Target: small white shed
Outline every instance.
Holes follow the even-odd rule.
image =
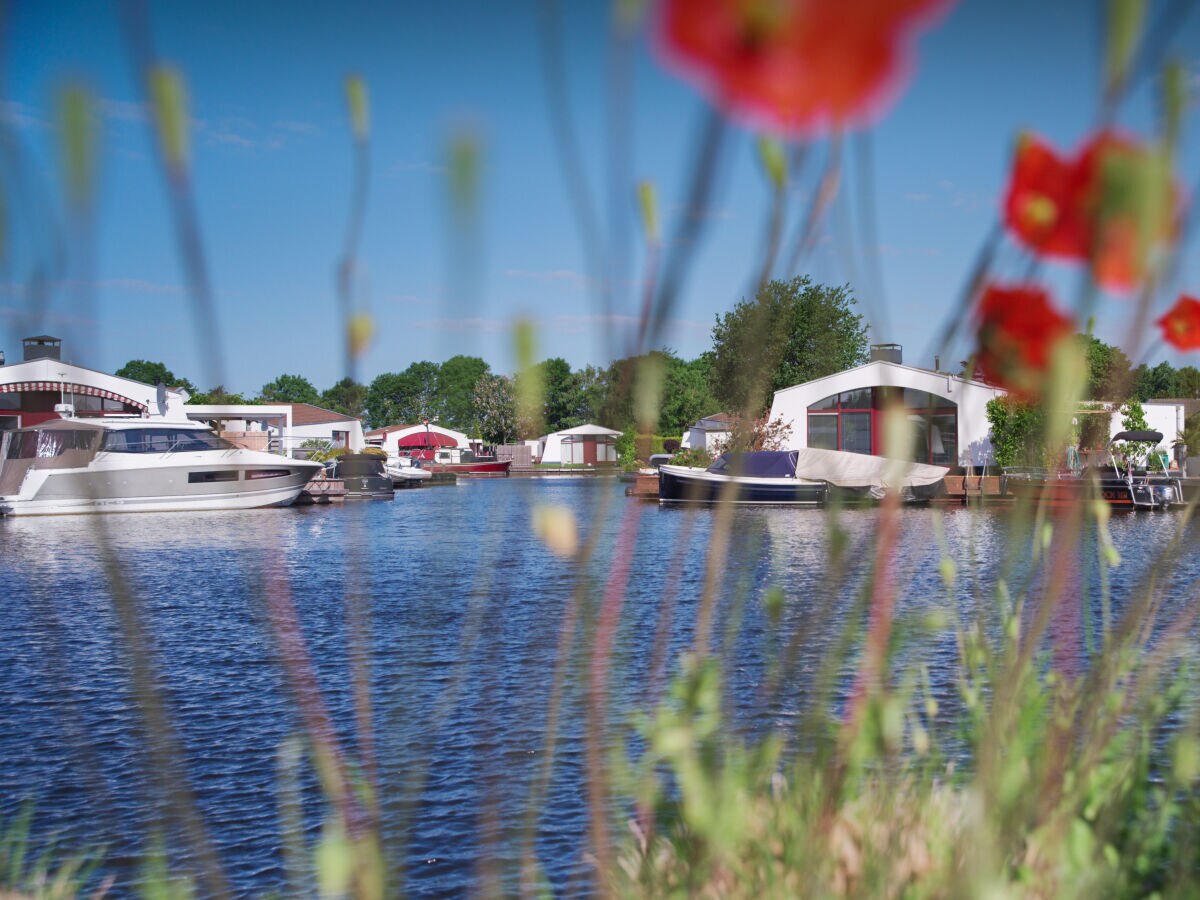
[[[581,426],[547,435],[540,439],[538,453],[541,464],[561,464],[612,465],[617,463],[616,439],[622,432],[589,423]]]

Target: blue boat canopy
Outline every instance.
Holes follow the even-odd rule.
[[[797,451],[756,451],[740,453],[728,452],[721,455],[706,471],[710,472],[751,477],[795,477]]]

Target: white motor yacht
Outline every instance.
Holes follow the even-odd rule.
[[[385,471],[392,480],[395,487],[415,486],[432,478],[432,472],[422,467],[418,461],[408,457],[388,457],[385,463]]]
[[[240,448],[218,436],[202,423],[140,418],[65,418],[49,421],[1,435],[0,444],[0,515],[45,515],[78,513],[240,509],[290,505],[322,465]]]

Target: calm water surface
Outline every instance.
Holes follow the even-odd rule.
[[[100,548],[109,543],[148,626],[135,651],[155,663],[182,744],[187,780],[237,894],[286,890],[281,836],[279,750],[299,728],[277,661],[263,590],[264,578],[287,581],[327,703],[346,746],[356,747],[345,598],[358,597],[369,618],[371,683],[387,833],[414,895],[455,895],[477,886],[482,867],[515,859],[526,796],[546,754],[547,703],[562,625],[582,579],[585,623],[613,570],[621,529],[637,527],[628,551],[630,570],[613,657],[612,735],[628,734],[629,712],[657,691],[650,671],[659,640],[673,657],[690,644],[715,512],[632,504],[612,479],[512,479],[399,492],[394,501],[247,512],[0,520],[0,579],[8,613],[0,621],[0,811],[6,820],[32,799],[39,835],[55,833],[64,846],[103,845],[121,894],[137,876],[136,860],[163,815],[129,678],[129,654],[120,637]],[[729,663],[729,698],[736,726],[748,731],[789,720],[803,707],[810,678],[855,607],[870,568],[877,512],[851,509],[836,516],[844,538],[830,538],[831,513],[818,510],[746,507],[734,511],[732,553],[719,571],[717,638]],[[919,623],[932,610],[993,613],[995,581],[1039,578],[1010,509],[905,510],[895,574],[901,621]],[[569,679],[552,784],[538,821],[538,856],[559,893],[586,889],[582,700],[576,677]],[[1123,560],[1113,576],[1113,616],[1143,589],[1183,517],[1172,513],[1116,517],[1110,527]],[[1103,615],[1091,574],[1095,542],[1089,537],[1078,552],[1053,564],[1067,567],[1081,607],[1055,615],[1054,628],[1066,665],[1085,665],[1089,634]],[[530,532],[530,508],[539,502],[569,506],[596,547],[594,562],[582,571],[551,555]],[[956,640],[946,628],[922,636],[904,659],[928,664],[936,691],[952,710]],[[1200,566],[1194,531],[1187,532],[1180,560],[1167,579],[1168,617],[1192,602]],[[322,808],[309,769],[298,773],[310,840],[321,822]],[[796,664],[775,695],[764,692],[769,664],[791,642]],[[938,573],[942,542],[961,575],[950,597]],[[786,596],[781,621],[772,623],[760,600],[771,585]],[[831,546],[844,544],[846,565],[830,576]],[[1018,564],[1006,572],[1001,561],[1011,547]]]

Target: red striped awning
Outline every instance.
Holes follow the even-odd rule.
[[[92,396],[118,401],[135,407],[141,410],[148,410],[148,405],[122,395],[87,385],[50,381],[48,382],[21,382],[0,384],[0,393],[49,392],[62,392],[69,394]]]

